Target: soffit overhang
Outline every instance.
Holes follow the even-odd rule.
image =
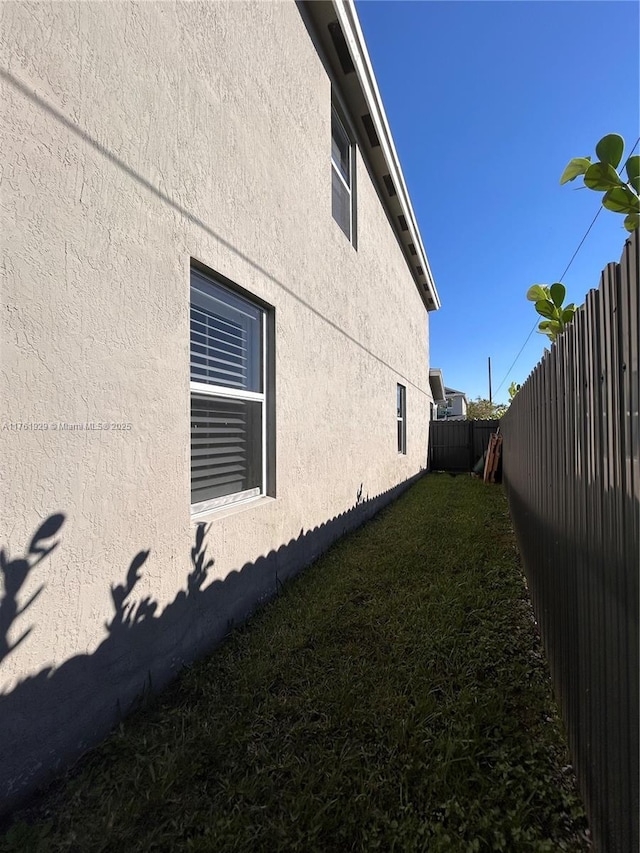
[[[443,381],[443,377],[441,369],[437,368],[431,368],[429,371],[429,380],[434,402],[440,402],[446,400],[445,387]]]

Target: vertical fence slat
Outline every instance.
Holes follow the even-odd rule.
[[[639,236],[637,230],[626,244],[620,264],[610,264],[602,273],[598,290],[591,290],[569,329],[544,357],[519,391],[501,425],[504,436],[504,480],[533,603],[567,730],[578,780],[584,796],[597,853],[624,853],[639,849],[638,660],[638,566],[640,550],[639,311]]]
[[[591,725],[591,709],[593,698],[591,694],[591,647],[592,637],[590,611],[590,590],[588,557],[589,516],[588,485],[591,474],[591,403],[588,346],[590,327],[586,313],[582,310],[576,319],[580,333],[577,361],[581,394],[581,411],[580,434],[582,438],[581,458],[581,475],[576,482],[581,528],[579,541],[585,546],[582,554],[578,553],[576,569],[576,573],[583,581],[579,584],[582,601],[582,617],[583,631],[580,639],[582,652],[578,665],[583,686],[581,697],[583,704],[580,733],[583,743],[581,751],[574,753],[574,759],[578,772],[578,779],[584,792],[589,790],[590,782],[587,777],[587,770],[591,765],[592,740]],[[569,732],[572,740],[573,733]]]
[[[587,315],[589,323],[589,333],[587,337],[589,420],[588,450],[589,454],[587,489],[587,515],[588,519],[586,564],[588,597],[588,616],[591,628],[589,635],[588,658],[590,701],[590,712],[588,720],[591,761],[584,767],[589,791],[598,791],[599,796],[591,796],[590,808],[593,815],[592,824],[602,827],[602,832],[606,833],[604,804],[607,800],[606,785],[602,777],[602,756],[603,746],[600,734],[603,727],[603,706],[606,696],[602,661],[601,578],[598,573],[598,555],[601,549],[601,538],[602,518],[600,494],[602,479],[600,404],[601,393],[600,336],[599,320],[600,316],[599,291],[591,291],[587,296]]]
[[[607,695],[607,713],[610,736],[605,758],[605,773],[612,807],[608,816],[608,830],[614,847],[620,848],[622,827],[625,817],[621,812],[620,766],[625,760],[622,753],[623,704],[620,676],[620,628],[624,626],[625,603],[619,597],[620,556],[619,535],[623,530],[617,505],[619,492],[617,477],[619,447],[617,437],[616,421],[618,372],[617,349],[617,299],[616,294],[619,265],[609,264],[604,273],[601,325],[603,335],[604,371],[602,413],[604,428],[604,447],[605,473],[603,497],[604,540],[608,545],[609,572],[605,584],[605,606],[603,616],[605,625],[610,627],[605,636],[605,664],[607,672],[606,683],[614,687]]]

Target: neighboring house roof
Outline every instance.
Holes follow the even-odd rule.
[[[454,389],[447,387],[445,387],[445,395],[448,396],[461,396],[465,398],[466,400],[466,395],[464,392]]]
[[[405,255],[406,260],[419,292],[428,311],[437,310],[441,305],[401,168],[353,0],[306,0],[305,8],[326,55],[359,135],[361,152],[367,159],[382,202]]]
[[[429,371],[429,382],[434,402],[438,403],[445,400],[446,395],[443,380],[442,372],[440,368],[431,368]]]

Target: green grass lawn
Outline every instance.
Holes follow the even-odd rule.
[[[151,706],[133,716],[44,796],[0,842],[1,850],[97,851],[304,851],[448,851],[588,851],[584,810],[575,786],[545,662],[535,630],[503,491],[466,476],[428,475],[369,523],[341,540],[208,658],[194,666]]]

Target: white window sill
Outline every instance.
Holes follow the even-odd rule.
[[[236,514],[268,504],[275,502],[275,498],[263,495],[251,499],[206,510],[195,513],[191,512],[191,520],[192,524],[199,524],[203,522],[223,519]]]

